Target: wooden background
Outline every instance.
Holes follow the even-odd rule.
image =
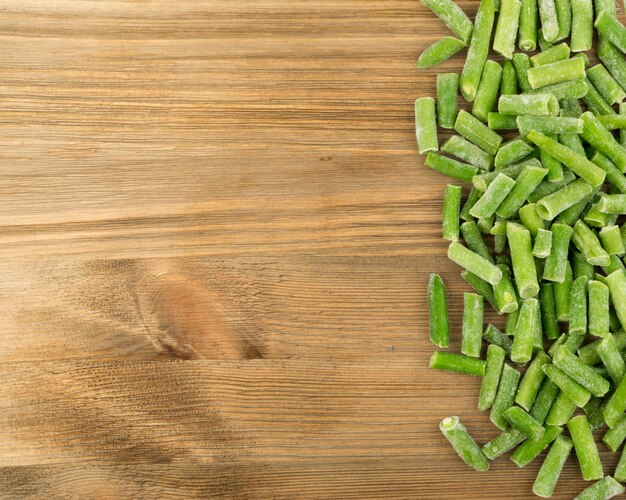
[[[455,349],[458,345],[463,284],[458,269],[447,261],[440,233],[441,196],[447,179],[424,168],[415,148],[412,107],[415,97],[434,93],[436,71],[461,69],[462,56],[432,71],[417,71],[413,65],[420,51],[446,31],[416,0],[0,0],[0,148],[0,497],[5,498],[87,499],[166,498],[527,498],[540,461],[520,470],[504,457],[494,463],[490,474],[475,473],[462,464],[437,430],[444,416],[458,414],[481,443],[496,435],[486,416],[475,409],[479,380],[429,371],[425,289],[429,272],[440,271],[449,286]],[[585,486],[572,458],[557,489],[558,498],[569,498]],[[476,2],[461,3],[473,15]],[[606,454],[612,468],[618,456]]]

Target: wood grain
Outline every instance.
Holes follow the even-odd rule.
[[[153,498],[503,498],[528,498],[540,460],[519,471],[506,457],[495,461],[489,474],[474,473],[459,461],[436,428],[442,417],[458,413],[480,443],[495,436],[495,429],[475,407],[479,380],[429,371],[425,288],[430,272],[440,271],[449,287],[454,349],[458,351],[463,284],[440,236],[441,195],[448,179],[425,168],[415,149],[412,103],[417,96],[434,94],[436,72],[460,70],[460,58],[420,73],[413,67],[419,52],[446,31],[416,0],[54,0],[1,0],[0,221],[0,494],[3,498],[100,499]],[[555,498],[570,498],[584,487],[574,459],[569,460]],[[619,457],[602,450],[609,473]],[[473,16],[478,2],[462,1],[461,6]],[[502,324],[494,313],[487,320]]]

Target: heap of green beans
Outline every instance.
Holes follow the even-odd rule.
[[[480,447],[455,415],[440,422],[440,430],[467,465],[478,471],[489,470],[489,462],[512,450],[511,461],[522,468],[549,448],[532,489],[540,497],[551,497],[567,458],[574,449],[583,479],[595,482],[576,498],[607,499],[626,491],[626,447],[614,473],[606,476],[592,432],[601,430],[605,446],[615,453],[626,439],[626,225],[620,219],[626,212],[626,27],[618,20],[615,0],[481,0],[474,22],[451,0],[420,0],[453,32],[423,51],[417,65],[421,68],[432,67],[468,47],[462,74],[446,73],[437,75],[437,99],[422,97],[415,101],[416,134],[419,152],[427,155],[424,165],[470,185],[464,202],[462,185],[450,184],[444,190],[442,234],[449,243],[448,257],[463,269],[461,275],[474,290],[465,294],[460,354],[437,350],[429,360],[432,368],[483,377],[477,407],[490,413],[491,422],[503,432]],[[439,274],[432,274],[428,286],[430,340],[441,349],[449,348],[450,329],[445,285]],[[505,318],[503,331],[492,324],[484,326],[485,301]],[[601,61],[591,67],[586,52],[593,48],[594,26],[598,34],[597,55]],[[457,132],[440,146],[437,127]],[[503,64],[488,59],[490,46],[505,59]],[[469,111],[457,109],[458,93],[472,106]],[[483,358],[483,340],[489,345]]]

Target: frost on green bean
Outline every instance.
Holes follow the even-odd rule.
[[[522,4],[521,0],[501,0],[501,7],[494,38],[493,49],[508,59],[511,59],[515,46],[515,42],[517,35]]]
[[[428,68],[439,64],[447,60],[466,46],[462,41],[456,38],[447,36],[435,42],[424,50],[420,56],[417,63],[417,68]]]
[[[479,447],[471,437],[464,426],[461,423],[458,417],[448,417],[442,420],[439,427],[442,433],[450,443],[461,459],[469,466],[478,471],[487,471],[489,468],[489,463]]]
[[[469,45],[473,29],[473,24],[461,8],[452,0],[420,0],[421,3],[439,17],[446,26],[462,40],[465,45]]]
[[[465,63],[460,80],[461,93],[467,101],[472,102],[476,95],[484,65],[487,59],[495,16],[495,11],[494,0],[481,0],[475,20],[473,33],[471,39]]]
[[[415,100],[415,123],[416,135],[420,153],[422,154],[431,151],[438,151],[438,146],[435,101],[432,97],[422,97]]]
[[[457,113],[457,97],[459,81],[459,75],[455,73],[442,73],[437,76],[437,98],[436,102],[437,122],[440,127],[449,129],[453,128]]]

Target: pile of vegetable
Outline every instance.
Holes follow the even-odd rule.
[[[491,420],[503,433],[480,448],[456,416],[443,419],[439,428],[463,460],[477,471],[487,471],[490,461],[512,450],[511,460],[521,468],[549,449],[532,489],[537,496],[551,497],[567,457],[574,451],[584,480],[596,482],[576,497],[580,499],[607,499],[624,492],[621,482],[626,482],[626,450],[612,475],[605,474],[592,432],[603,432],[602,442],[615,453],[626,438],[626,267],[626,224],[619,226],[619,217],[626,214],[626,75],[626,27],[618,20],[615,0],[481,0],[474,22],[451,0],[420,0],[456,35],[443,38],[422,52],[417,67],[432,67],[468,47],[462,74],[446,73],[437,76],[437,100],[426,96],[415,101],[416,132],[419,152],[427,155],[424,165],[472,185],[466,200],[462,202],[462,185],[451,184],[444,189],[443,238],[449,241],[448,257],[463,269],[462,276],[476,292],[465,293],[461,353],[433,352],[430,367],[482,377],[478,408],[490,412]],[[431,341],[440,348],[448,349],[450,332],[445,286],[439,275],[431,275],[428,290]],[[484,328],[485,301],[507,320],[503,331],[491,324]],[[593,49],[594,26],[598,33],[597,55],[600,61],[592,67],[585,52]],[[439,145],[437,126],[458,133]],[[493,34],[493,50],[505,58],[502,65],[488,58]],[[457,108],[458,91],[471,106],[471,113]],[[484,360],[481,356],[483,339],[489,343]]]

